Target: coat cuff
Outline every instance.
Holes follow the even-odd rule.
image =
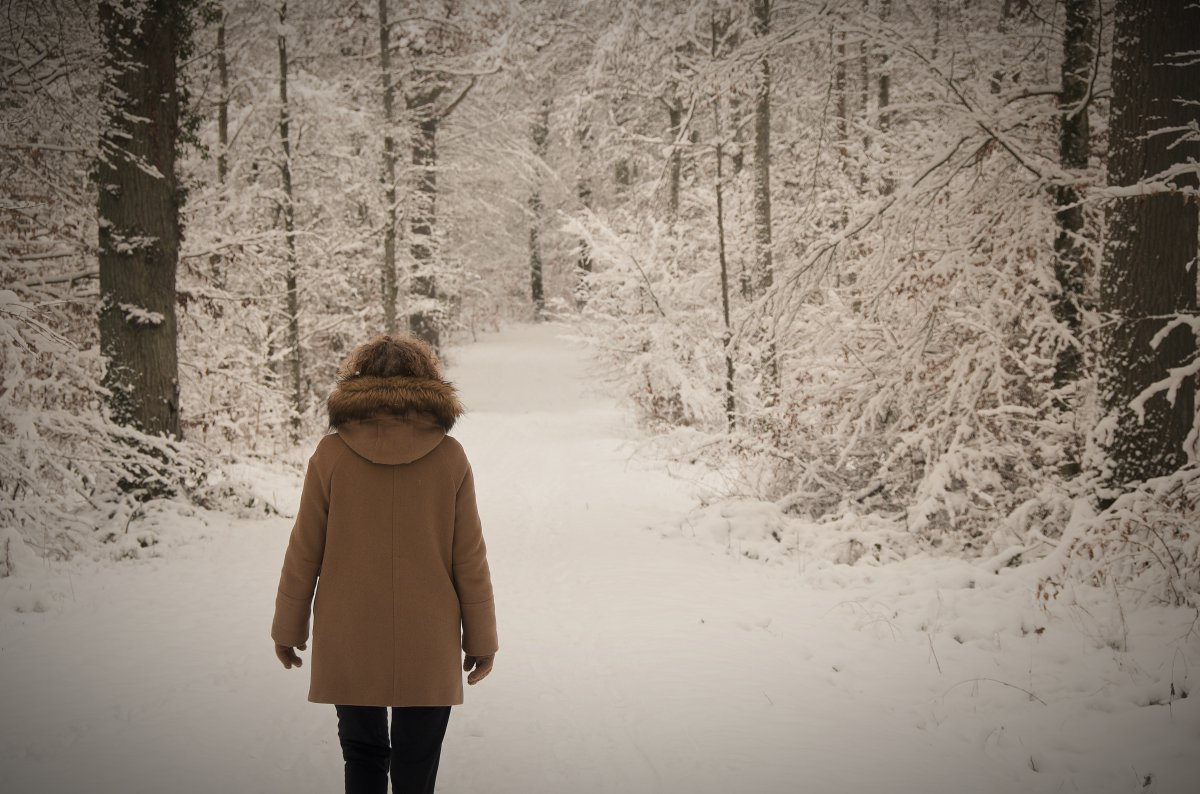
[[[465,654],[473,656],[485,656],[497,653],[498,647],[494,603],[494,598],[484,602],[460,605],[462,625],[462,649]]]
[[[310,605],[279,592],[276,599],[276,608],[271,630],[271,637],[277,644],[295,647],[305,644],[309,636],[309,627]]]

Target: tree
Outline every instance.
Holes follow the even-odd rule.
[[[771,169],[771,105],[770,101],[771,73],[768,58],[765,51],[755,66],[754,101],[754,147],[753,192],[755,274],[755,290],[758,295],[772,288],[774,276],[772,233],[770,167]],[[780,381],[773,331],[763,328],[766,336],[763,358],[764,378],[763,398],[767,405],[773,404],[778,396]],[[766,37],[770,30],[771,0],[753,0],[753,31],[758,38]]]
[[[290,131],[290,111],[288,93],[289,65],[287,51],[287,0],[282,0],[279,6],[279,22],[277,42],[279,64],[278,85],[280,107],[278,129],[281,154],[279,163],[283,193],[280,208],[284,225],[287,263],[285,277],[286,296],[287,358],[294,413],[292,423],[293,439],[298,435],[301,415],[304,409],[304,396],[302,382],[302,356],[300,342],[300,315],[297,259],[295,233],[295,200],[292,179],[292,149]]]
[[[543,208],[542,189],[539,177],[535,177],[535,183],[529,197],[528,206],[530,215],[529,222],[529,258],[531,298],[536,319],[541,319],[545,306],[543,275],[543,263],[540,239],[540,228],[543,221]],[[544,167],[549,133],[550,97],[543,97],[531,125],[531,138],[535,160],[535,167],[539,175]]]
[[[141,3],[124,0],[103,0],[98,9],[107,73],[105,113],[100,133],[97,210],[99,219],[100,347],[108,362],[104,378],[115,420],[151,434],[181,437],[175,303],[175,288],[181,233],[180,210],[182,194],[175,169],[180,128],[181,94],[177,76],[177,59],[189,36],[191,4],[159,0]]]
[[[1173,472],[1187,460],[1183,445],[1196,420],[1194,374],[1180,378],[1171,389],[1149,395],[1155,384],[1196,357],[1196,341],[1186,326],[1171,321],[1196,312],[1198,222],[1196,194],[1200,142],[1195,133],[1200,92],[1200,62],[1195,57],[1196,31],[1200,29],[1200,8],[1186,0],[1120,0],[1116,3],[1108,181],[1113,196],[1106,213],[1107,234],[1100,271],[1101,308],[1105,321],[1100,367],[1101,400],[1108,415],[1101,426],[1099,441],[1107,456],[1101,475],[1117,490],[1131,483]]]
[[[1060,119],[1060,157],[1063,168],[1078,174],[1087,168],[1091,141],[1089,115],[1091,77],[1095,58],[1093,0],[1067,0],[1063,39],[1062,88],[1059,97]],[[1056,257],[1055,273],[1060,291],[1055,307],[1055,315],[1075,336],[1081,329],[1080,299],[1082,295],[1086,256],[1083,238],[1084,215],[1080,191],[1075,184],[1063,184],[1056,189],[1056,217],[1060,227],[1054,243]],[[1055,372],[1056,386],[1062,386],[1079,377],[1080,357],[1078,344],[1070,344],[1059,355]]]
[[[382,179],[384,186],[384,228],[381,287],[385,333],[393,334],[397,331],[397,312],[398,289],[396,265],[397,200],[396,181],[396,144],[393,130],[395,85],[391,64],[390,26],[388,15],[388,0],[378,0],[378,13],[383,115],[384,121],[383,144],[383,166]]]

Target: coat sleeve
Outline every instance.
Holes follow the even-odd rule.
[[[455,588],[459,598],[462,626],[462,649],[467,655],[476,656],[490,655],[498,650],[493,591],[480,520],[477,508],[473,473],[468,463],[466,474],[456,494],[454,539],[453,546],[453,574]]]
[[[329,472],[322,471],[320,446],[308,462],[299,508],[285,555],[278,587],[271,635],[276,643],[295,647],[306,643],[309,636],[309,621],[312,601],[321,567],[324,553],[330,490]]]

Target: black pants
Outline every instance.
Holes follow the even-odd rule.
[[[345,787],[347,794],[386,794],[389,770],[394,794],[433,794],[442,744],[449,718],[450,706],[392,708],[391,741],[389,746],[387,707],[371,706],[337,705],[338,733],[345,763]]]

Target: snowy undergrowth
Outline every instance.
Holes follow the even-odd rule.
[[[80,344],[69,311],[4,289],[0,293],[0,434],[0,580],[16,577],[25,581],[21,587],[7,588],[17,608],[35,609],[47,596],[29,593],[62,593],[62,588],[41,590],[33,585],[72,560],[122,560],[162,554],[162,547],[187,534],[188,517],[219,510],[237,516],[274,514],[274,501],[261,491],[270,464],[236,463],[238,451],[155,437],[115,423],[108,414],[105,389],[101,384],[104,362],[94,344]],[[302,460],[289,460],[297,470]]]

